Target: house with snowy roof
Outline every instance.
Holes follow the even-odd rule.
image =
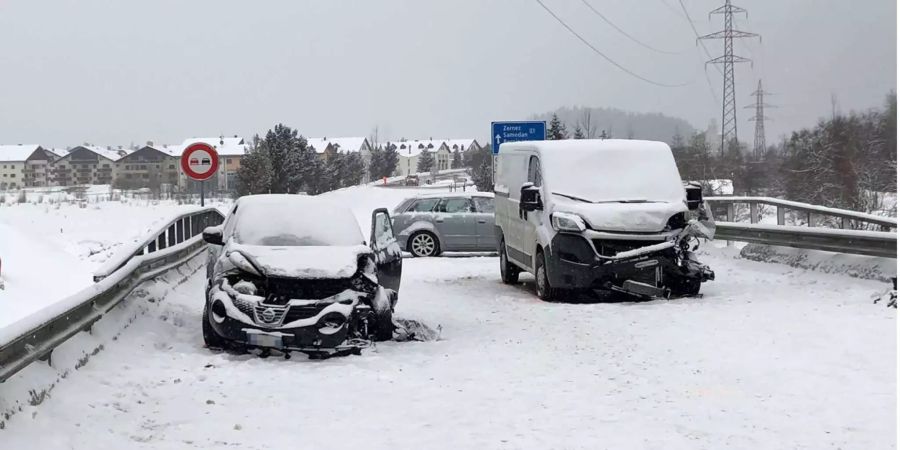
[[[82,145],[69,150],[67,154],[54,161],[50,164],[51,184],[56,186],[97,185],[112,184],[115,177],[115,162],[127,155],[130,151],[120,148],[114,149],[110,147],[103,147],[87,145]]]
[[[6,190],[19,189],[25,187],[48,186],[48,165],[59,157],[52,152],[45,149],[39,145],[0,145],[0,190]]]
[[[316,152],[323,161],[332,155],[338,153],[357,153],[362,157],[364,164],[364,171],[363,182],[369,182],[369,168],[373,148],[367,137],[348,137],[330,138],[324,137],[322,138],[307,138],[307,147]]]
[[[173,146],[155,145],[149,141],[147,145],[122,157],[115,162],[115,175],[113,184],[117,188],[126,189],[149,188],[155,191],[168,191],[179,184],[180,169],[179,168],[180,146]]]
[[[385,143],[385,148],[392,147],[397,151],[400,157],[394,173],[395,176],[405,176],[418,173],[418,161],[421,154],[427,151],[433,153],[435,158],[434,170],[446,170],[451,168],[453,152],[464,152],[481,148],[475,139],[429,139],[427,140],[404,140]]]

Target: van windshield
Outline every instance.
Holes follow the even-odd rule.
[[[679,172],[669,148],[663,144],[646,143],[639,145],[625,141],[621,146],[606,144],[595,148],[583,146],[546,152],[542,155],[543,177],[547,186],[552,193],[576,200],[596,203],[607,202],[681,202],[684,198],[684,190]]]

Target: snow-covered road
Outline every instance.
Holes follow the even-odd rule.
[[[869,295],[885,288],[885,284],[737,259],[732,249],[713,249],[704,257],[717,272],[717,281],[704,285],[704,298],[668,301],[583,304],[543,303],[534,297],[529,281],[515,288],[499,283],[497,257],[406,259],[398,315],[442,327],[442,340],[432,342],[386,343],[361,355],[314,362],[299,355],[291,360],[210,352],[201,345],[200,324],[204,280],[200,271],[168,295],[86,365],[58,384],[48,400],[13,417],[0,432],[0,449],[203,448],[452,448],[661,448],[845,448],[895,448],[896,429],[896,311],[872,304]]]

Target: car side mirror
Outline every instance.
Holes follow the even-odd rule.
[[[702,192],[702,188],[699,186],[694,184],[690,184],[685,187],[686,197],[686,201],[688,209],[693,211],[699,208],[703,201]]]
[[[542,210],[543,208],[542,202],[540,196],[540,188],[535,186],[530,181],[522,185],[520,192],[520,208],[524,211],[531,211]]]
[[[203,240],[208,243],[214,245],[224,245],[223,240],[223,228],[220,224],[219,226],[212,226],[208,227],[203,230]]]

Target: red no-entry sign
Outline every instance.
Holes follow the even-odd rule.
[[[219,156],[213,147],[203,142],[197,142],[186,147],[181,156],[181,166],[184,173],[190,178],[199,181],[207,180],[215,174],[219,166]]]

